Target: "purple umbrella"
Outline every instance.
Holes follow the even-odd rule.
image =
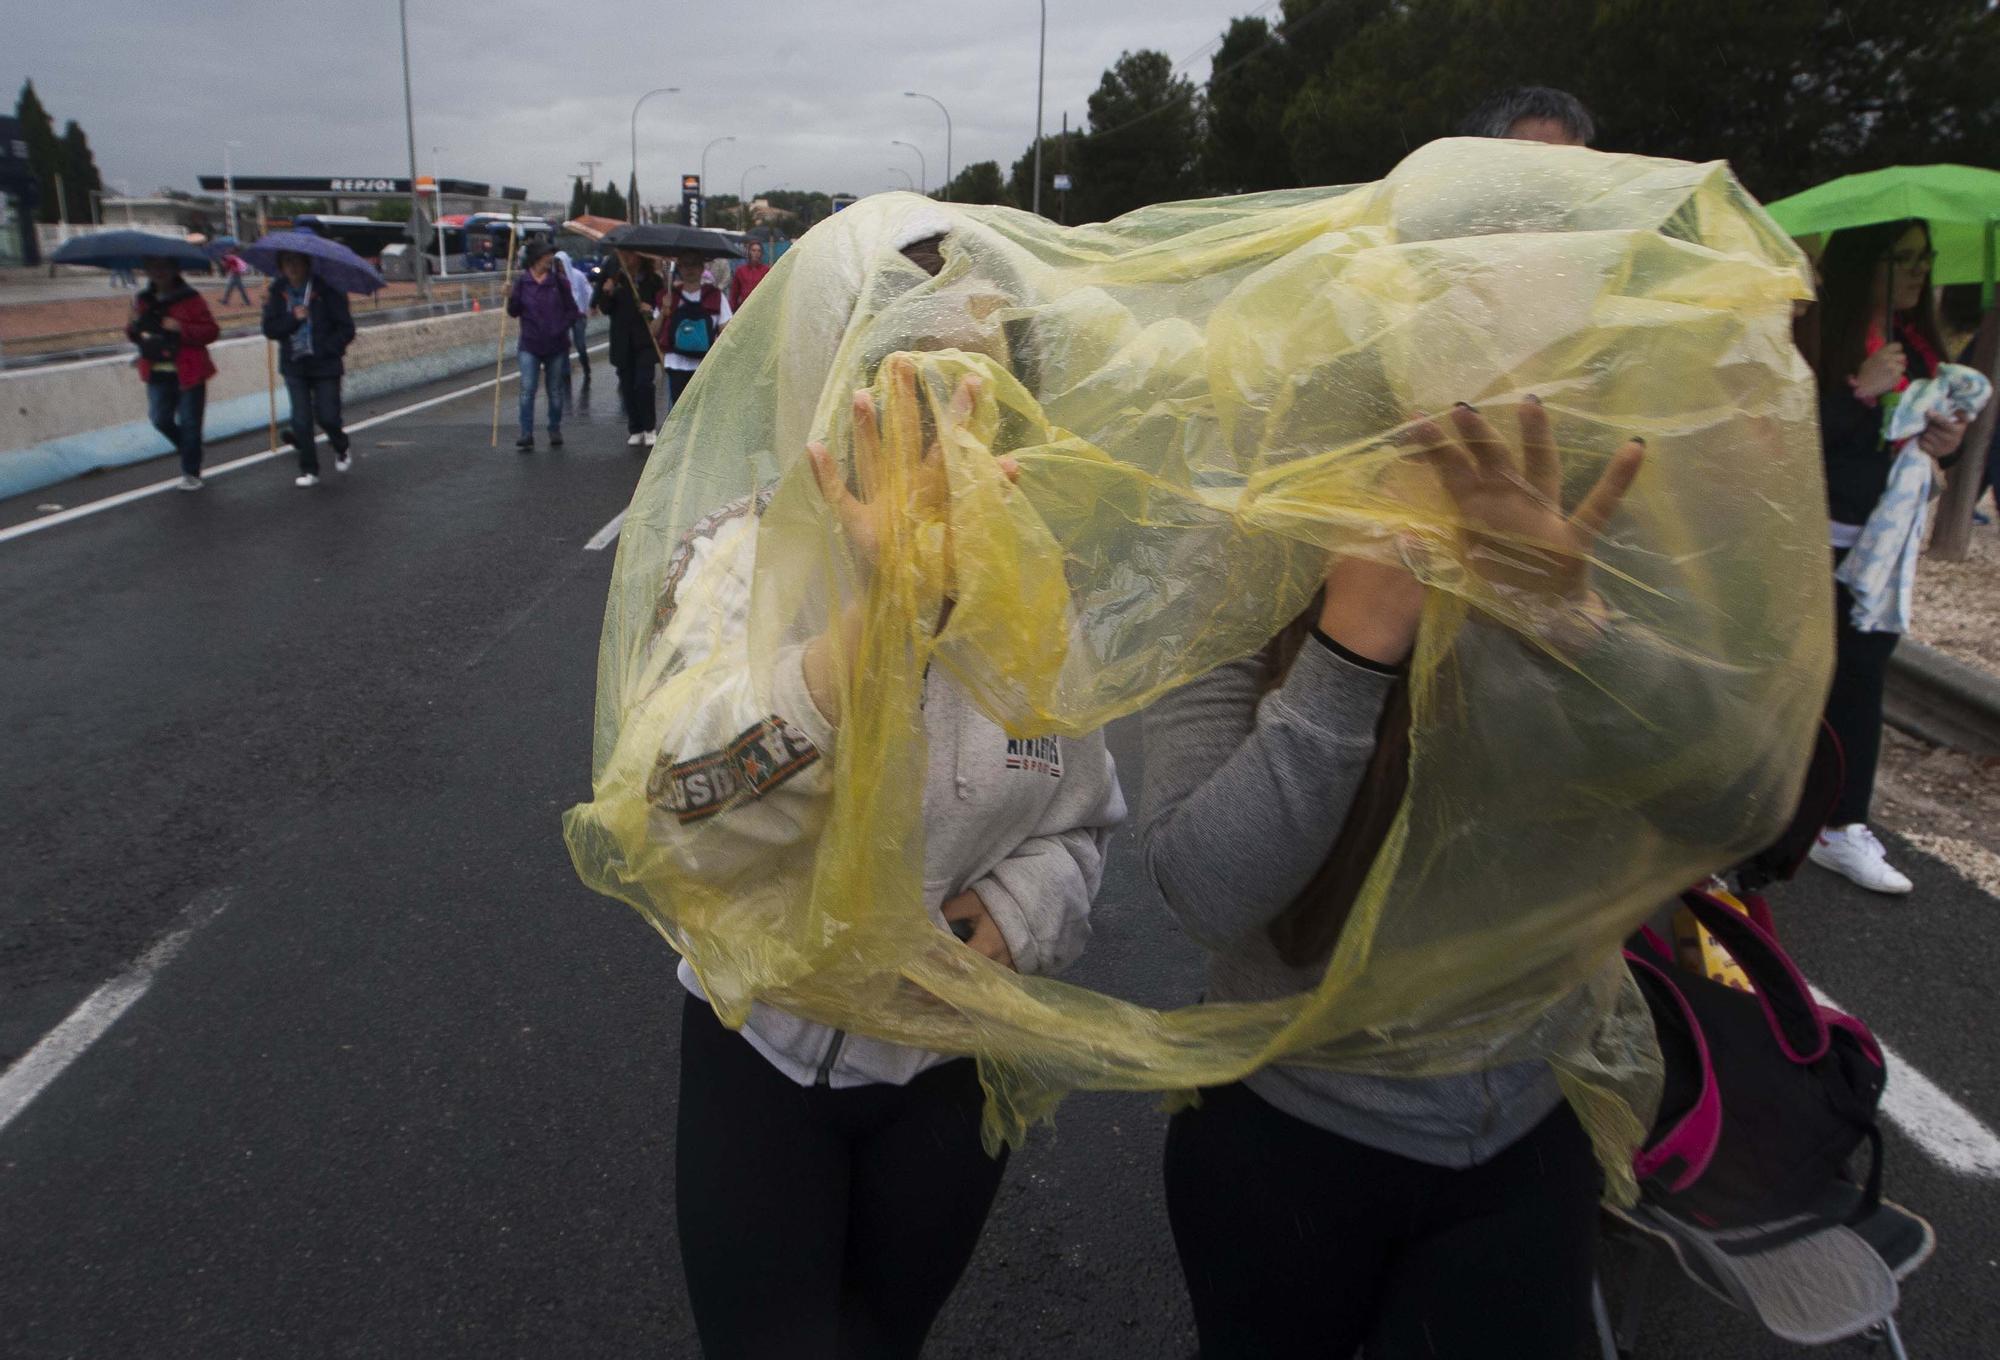
[[[351,293],[372,293],[385,286],[385,280],[375,268],[345,245],[304,230],[287,230],[267,234],[239,252],[245,260],[260,271],[272,277],[279,276],[278,254],[291,251],[311,258],[313,275],[330,287]]]

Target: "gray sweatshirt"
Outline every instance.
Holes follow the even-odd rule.
[[[1266,1001],[1316,989],[1324,967],[1294,968],[1281,961],[1266,930],[1327,859],[1375,745],[1375,731],[1393,676],[1340,658],[1323,640],[1307,639],[1283,684],[1267,693],[1271,668],[1258,656],[1225,664],[1165,697],[1145,713],[1146,760],[1139,813],[1143,861],[1168,906],[1191,936],[1209,951],[1206,1001]],[[1392,1079],[1279,1063],[1247,1076],[1244,1084],[1281,1111],[1343,1137],[1434,1165],[1464,1167],[1488,1161],[1540,1122],[1561,1098],[1548,1065],[1531,1061],[1466,1075]]]

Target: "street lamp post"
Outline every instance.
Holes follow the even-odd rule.
[[[706,203],[708,182],[706,175],[706,160],[709,152],[714,146],[737,140],[734,135],[725,135],[711,140],[703,149],[700,160],[700,223],[691,225],[707,226]]]
[[[950,200],[952,177],[952,121],[948,110],[943,102],[930,95],[914,91],[907,91],[904,96],[925,99],[936,105],[944,116],[947,132],[947,152],[943,185],[943,191],[946,201]]]
[[[418,175],[409,51],[407,15],[407,0],[399,0],[399,14],[410,186],[409,213],[407,228],[410,237],[412,269],[420,298],[427,302],[429,298],[429,286],[422,247],[421,210],[417,188]]]
[[[1044,75],[1046,48],[1046,0],[1040,0],[1040,36],[1038,53],[1037,110],[1034,148],[1034,180],[1031,198],[1031,211],[1039,215],[1039,203],[1042,178],[1043,104]]]
[[[754,171],[767,168],[767,166],[761,163],[746,168],[739,179],[739,195],[740,229],[747,232],[749,225],[749,211],[747,199],[747,176]]]
[[[907,188],[912,192],[916,191],[916,183],[909,174],[906,168],[892,165],[885,168],[893,173],[901,175],[905,179]]]
[[[904,147],[915,152],[919,161],[920,171],[918,192],[927,193],[927,172],[925,160],[921,149],[914,144],[906,141],[892,140],[891,144]]]
[[[642,220],[639,212],[636,179],[636,121],[640,106],[648,99],[659,94],[673,94],[679,92],[679,87],[659,87],[642,94],[634,105],[631,117],[631,176],[628,186],[628,211],[634,224]]]
[[[434,145],[431,149],[433,157],[433,221],[437,252],[438,274],[441,279],[448,276],[446,248],[442,228],[442,183],[440,171],[440,155],[442,148]]]
[[[224,144],[226,212],[229,234],[233,237],[238,236],[238,227],[237,208],[233,185],[233,164],[231,153],[233,148],[243,145],[242,141],[226,140]]]

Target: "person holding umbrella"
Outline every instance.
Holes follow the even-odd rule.
[[[704,260],[698,255],[682,256],[675,265],[676,288],[668,301],[669,311],[663,323],[660,338],[669,389],[668,411],[672,410],[720,332],[733,316],[729,300],[718,288],[703,279]]]
[[[597,285],[591,305],[609,319],[609,355],[619,378],[619,391],[628,426],[628,446],[650,447],[657,430],[655,374],[660,359],[651,331],[665,285],[649,256],[619,249]]]
[[[147,386],[150,423],[178,450],[182,473],[177,489],[190,492],[202,489],[203,427],[207,381],[217,372],[206,348],[219,337],[219,328],[203,297],[186,282],[175,259],[149,256],[142,261],[149,283],[135,297],[132,317],[125,333],[139,348],[139,374]]]
[[[546,384],[548,399],[548,434],[551,448],[562,448],[561,423],[568,379],[568,355],[578,308],[567,272],[554,269],[554,249],[547,240],[537,238],[526,246],[526,268],[515,280],[506,304],[507,314],[520,320],[518,357],[520,380],[519,409],[520,436],[515,447],[522,452],[533,451],[536,386]]]
[[[288,436],[297,453],[300,470],[294,485],[308,489],[320,481],[314,429],[315,421],[326,432],[338,472],[348,472],[352,465],[350,442],[342,426],[341,393],[345,352],[356,333],[347,294],[314,276],[313,262],[302,252],[286,250],[277,253],[278,277],[274,278],[262,311],[262,334],[279,344],[280,366],[290,398],[291,418]]]

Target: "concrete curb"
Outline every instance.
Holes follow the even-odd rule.
[[[1891,659],[1884,707],[1886,720],[1896,728],[1924,740],[1978,756],[2000,756],[2000,679],[1905,637]]]

